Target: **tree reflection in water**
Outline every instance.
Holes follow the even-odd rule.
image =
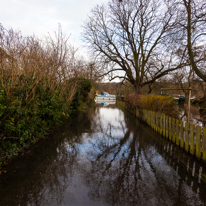
[[[206,199],[203,191],[200,187],[205,187],[205,184],[200,184],[194,189],[196,179],[191,176],[187,176],[193,184],[193,186],[189,185],[185,179],[187,171],[177,160],[169,161],[168,155],[159,143],[153,138],[156,134],[148,127],[130,116],[125,115],[122,111],[113,106],[108,108],[97,107],[95,112],[94,108],[90,108],[87,113],[73,118],[72,121],[64,125],[57,131],[53,134],[53,138],[42,145],[22,163],[23,159],[17,165],[10,168],[10,172],[15,169],[22,171],[16,175],[9,172],[5,178],[11,178],[8,182],[0,186],[0,195],[1,193],[0,205],[79,205],[96,205],[100,206],[107,205],[177,205],[204,205]],[[185,171],[180,173],[175,169],[178,165],[180,171]]]
[[[192,201],[196,205],[201,203],[193,192],[170,165],[163,158],[161,154],[159,154],[155,146],[155,142],[151,140],[151,135],[155,135],[148,127],[138,122],[134,123],[136,120],[131,117],[127,118],[122,115],[115,124],[113,124],[114,118],[108,121],[104,119],[104,130],[103,134],[99,134],[98,138],[93,137],[90,141],[91,149],[86,153],[91,166],[86,168],[84,177],[87,185],[89,186],[89,195],[92,200],[102,199],[110,205],[190,205]]]

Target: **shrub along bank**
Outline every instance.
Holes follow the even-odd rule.
[[[6,160],[10,159],[16,156],[26,148],[28,148],[31,144],[35,143],[42,138],[45,138],[49,131],[61,122],[62,118],[67,118],[71,114],[77,112],[81,105],[85,103],[92,86],[89,80],[83,78],[73,79],[69,82],[70,90],[76,85],[76,94],[73,90],[69,93],[61,94],[60,90],[56,90],[54,93],[51,89],[40,84],[36,85],[34,98],[30,99],[26,99],[26,96],[34,83],[32,77],[27,83],[27,87],[20,85],[16,85],[10,94],[11,95],[7,95],[4,88],[0,87],[0,146],[0,167],[4,164]],[[71,99],[71,92],[75,93]]]
[[[136,107],[138,107],[142,109],[146,109],[146,110],[158,112],[163,113],[171,117],[177,118],[179,113],[177,109],[176,104],[171,96],[152,95],[139,95],[134,93],[126,96],[125,101],[129,107],[130,105],[131,109],[134,109]]]
[[[73,99],[71,104],[72,112],[73,113],[78,112],[76,111],[80,110],[84,109],[86,104],[88,103],[88,99],[87,98],[90,91],[92,87],[92,85],[90,81],[89,80],[82,77],[77,77],[79,78],[73,78],[69,81],[72,85],[72,83],[76,83],[77,86],[76,91],[76,92]],[[95,93],[92,99],[94,100]]]
[[[87,80],[83,78],[74,78],[74,68],[70,69],[71,62],[74,62],[73,55],[73,51],[68,43],[68,38],[62,35],[61,29],[53,40],[50,35],[44,42],[35,37],[23,37],[20,32],[16,32],[11,29],[7,31],[0,23],[0,171],[3,164],[8,160],[16,156],[22,152],[32,144],[45,137],[52,128],[61,122],[62,117],[69,117],[73,112],[78,110],[80,104],[83,104],[91,88],[91,83]]]

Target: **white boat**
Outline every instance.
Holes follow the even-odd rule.
[[[175,96],[172,98],[176,101],[181,101],[181,100],[185,101],[185,95],[177,95],[179,96]],[[195,96],[194,96],[190,98],[190,101],[195,99]]]
[[[113,100],[111,101],[116,101],[116,95],[112,95],[106,92],[102,93],[101,95],[97,95],[95,98],[95,100],[96,102],[102,100],[108,101]]]

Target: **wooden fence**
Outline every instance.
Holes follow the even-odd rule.
[[[206,164],[206,128],[202,128],[199,126],[185,122],[179,120],[168,116],[164,114],[137,108],[130,110],[135,116],[139,118],[145,122],[156,131],[170,140],[191,154],[196,156],[197,159],[202,159]],[[125,102],[117,101],[118,105],[128,109],[127,104],[126,106]]]

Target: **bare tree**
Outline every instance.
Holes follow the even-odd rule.
[[[181,2],[183,5],[183,14],[185,18],[183,24],[180,26],[184,26],[183,27],[186,32],[187,42],[187,46],[188,54],[192,69],[193,69],[198,76],[199,77],[206,82],[206,46],[205,42],[206,32],[206,2],[202,0],[195,1],[193,0],[182,0]]]
[[[189,63],[192,69],[196,74],[199,78],[206,82],[206,46],[205,42],[206,30],[206,5],[205,1],[201,0],[177,0],[173,3],[179,11],[177,17],[177,21],[176,28],[173,29],[177,32],[174,36],[175,39],[178,39],[180,50],[181,50],[180,55],[184,54],[188,60]],[[204,98],[205,106],[206,108],[206,98]],[[204,87],[202,91],[205,91]]]
[[[112,80],[119,77],[122,81],[128,80],[134,87],[136,92],[141,93],[142,86],[151,85],[154,81],[170,72],[182,67],[187,64],[182,56],[180,58],[177,54],[176,48],[171,44],[173,40],[169,37],[175,22],[175,15],[176,10],[171,7],[172,1],[154,0],[143,0],[117,1],[112,0],[106,5],[97,5],[92,11],[87,22],[84,25],[83,39],[96,56],[97,60],[101,62],[103,66],[100,69],[103,75],[109,75],[109,79]]]
[[[60,97],[67,95],[68,100],[71,100],[76,91],[76,85],[74,84],[70,86],[67,80],[72,77],[71,72],[71,68],[69,67],[70,59],[72,59],[72,50],[67,37],[63,35],[61,30],[61,26],[59,24],[59,29],[54,39],[50,36],[46,37],[45,41],[43,41],[34,36],[23,37],[20,31],[17,32],[12,29],[5,29],[0,23],[0,85],[4,90],[7,95],[12,95],[17,87],[25,88],[25,96],[21,96],[20,99],[28,101],[32,101],[35,97],[38,84],[40,84],[46,88],[49,87],[51,92],[60,91]],[[31,79],[32,84],[28,86],[28,82],[27,79]]]

